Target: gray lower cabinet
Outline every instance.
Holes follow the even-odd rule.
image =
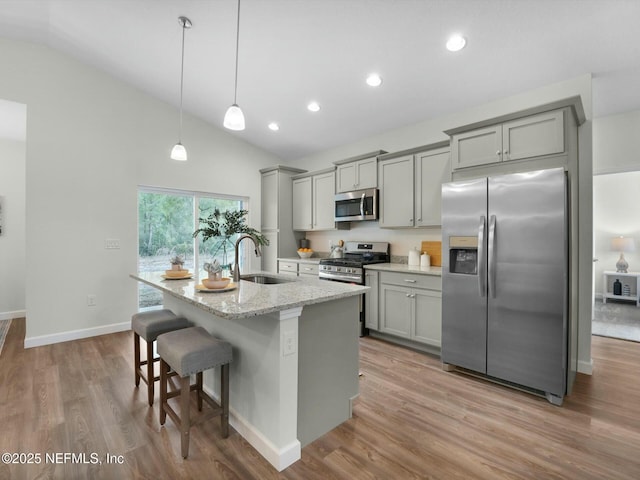
[[[319,269],[319,265],[316,263],[308,263],[300,262],[298,266],[298,272],[299,276],[308,276],[318,278]]]
[[[430,276],[392,272],[380,272],[379,303],[379,331],[439,348],[441,344],[441,278],[436,276]]]
[[[294,259],[287,259],[285,260],[278,260],[278,273],[286,275],[300,276],[304,276],[318,278],[319,263],[301,261]]]
[[[379,330],[379,272],[375,271],[369,271],[365,270],[365,285],[372,288],[364,294],[365,310],[365,327],[374,330]]]
[[[294,261],[288,261],[278,260],[278,273],[291,275],[298,276],[298,263]]]

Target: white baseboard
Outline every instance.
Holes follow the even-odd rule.
[[[69,331],[41,336],[25,338],[24,347],[29,348],[69,341],[129,330],[131,326],[130,320],[122,323],[106,325],[97,327]]]
[[[593,360],[591,359],[590,358],[589,362],[583,361],[578,360],[578,372],[583,374],[592,375],[593,371]]]
[[[21,318],[26,316],[26,310],[20,310],[16,311],[0,312],[0,320],[8,320],[16,318]]]
[[[279,449],[260,432],[257,430],[232,408],[230,406],[229,413],[229,424],[272,465],[279,472],[283,470],[301,458],[301,447],[300,443],[297,439],[286,446]],[[203,390],[219,403],[219,398],[211,389],[204,385]]]

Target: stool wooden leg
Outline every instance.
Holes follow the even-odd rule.
[[[155,378],[154,372],[153,349],[153,342],[147,342],[147,376],[148,398],[148,402],[151,407],[153,405],[154,393],[154,376]]]
[[[134,331],[133,341],[134,339],[134,362],[135,382],[135,386],[138,387],[140,383],[140,377],[139,373],[140,365],[140,336]]]
[[[197,403],[198,411],[202,411],[203,401],[202,393],[203,389],[203,372],[198,372],[196,376],[196,383],[197,399]]]
[[[190,416],[189,408],[190,390],[190,376],[181,377],[181,393],[180,397],[181,411],[180,419],[181,439],[181,449],[183,458],[188,458],[189,444]]]
[[[223,410],[221,416],[221,423],[222,437],[227,438],[229,434],[229,428],[228,424],[229,416],[229,364],[224,364],[221,368],[221,406]]]
[[[162,358],[160,361],[160,414],[159,419],[161,425],[164,425],[166,420],[166,413],[165,406],[167,403],[167,387],[169,366]]]

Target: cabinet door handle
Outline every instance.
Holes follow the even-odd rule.
[[[408,279],[404,279],[405,282],[410,283],[416,283],[416,280]]]
[[[504,151],[505,156],[506,155],[508,154],[508,150],[506,148]]]
[[[501,152],[499,149],[497,152],[496,150],[496,155],[498,155],[498,157],[501,153]]]

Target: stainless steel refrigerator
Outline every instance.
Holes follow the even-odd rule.
[[[442,363],[481,373],[491,378],[526,388],[542,394],[552,403],[561,405],[567,387],[568,315],[568,203],[566,174],[562,168],[488,177],[444,184],[442,190],[443,254]]]

